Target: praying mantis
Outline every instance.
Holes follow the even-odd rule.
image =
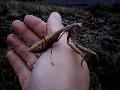
[[[86,53],[91,54],[89,55],[94,55],[97,59],[98,61],[98,55],[93,51],[80,45],[79,46],[72,42],[71,37],[70,39],[71,32],[74,27],[79,27],[79,29],[83,29],[81,28],[85,29],[84,28],[81,24],[82,23],[74,23],[70,25],[68,25],[65,27],[55,32],[51,33],[45,37],[41,40],[36,43],[30,47],[29,46],[29,51],[32,52],[37,53],[35,52],[39,53],[37,52],[42,52],[48,49],[49,48],[56,42],[60,39],[65,32],[68,32],[67,40],[67,44],[77,53],[81,55],[83,58],[84,59]]]

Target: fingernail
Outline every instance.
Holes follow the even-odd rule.
[[[7,41],[11,40],[14,36],[15,38],[15,34],[9,34],[7,37]]]
[[[22,22],[20,20],[16,20],[12,22],[12,26],[13,28],[17,26],[18,25],[20,25],[18,24]]]
[[[51,13],[54,15],[54,19],[55,18],[62,22],[62,20],[60,14],[56,12]]]
[[[62,19],[59,13],[58,12],[55,12],[51,13],[50,17],[51,16],[57,20],[58,21],[62,22]]]
[[[59,18],[60,18],[60,14],[56,12],[53,12],[54,17]]]

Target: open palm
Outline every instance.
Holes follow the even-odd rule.
[[[55,67],[56,72],[53,73],[49,72],[49,69],[52,68],[48,66],[50,65],[45,63],[50,61],[48,60],[51,56],[50,54],[50,50],[49,50],[40,56],[40,58],[37,57],[37,54],[33,53],[28,51],[28,47],[23,43],[22,43],[18,37],[12,34],[10,34],[7,39],[13,49],[14,50],[10,50],[7,54],[8,59],[18,77],[22,88],[22,90],[27,90],[28,86],[30,87],[29,90],[48,90],[49,87],[49,90],[63,90],[63,88],[66,88],[66,90],[70,90],[69,88],[76,90],[85,90],[89,89],[89,71],[86,63],[84,61],[83,66],[86,68],[84,69],[81,68],[79,63],[82,59],[80,55],[76,54],[67,44],[66,39],[66,35],[61,38],[61,40],[59,40],[58,45],[53,47],[54,48],[54,57],[52,54],[52,58],[54,62],[59,64],[58,65],[56,69]],[[49,18],[47,24],[43,21],[34,16],[31,15],[27,15],[25,18],[23,22],[22,22],[19,20],[15,20],[12,24],[13,30],[19,34],[28,44],[32,45],[37,42],[46,35],[50,32],[53,32],[63,27],[61,18],[59,14],[57,13],[52,13]],[[48,80],[50,80],[53,79],[53,83],[58,87],[60,86],[60,88],[54,88],[52,84],[51,86],[50,84],[52,82],[48,83]],[[36,61],[37,59],[37,62],[33,70],[31,70],[33,65]],[[64,84],[60,82],[66,81],[63,83],[69,82],[68,84]],[[62,57],[61,58],[60,53],[62,53]],[[59,76],[59,80],[58,77],[55,77],[56,75]],[[43,80],[45,79],[43,78],[49,78],[47,79]],[[32,84],[33,82],[35,85],[35,86]],[[40,88],[38,87],[41,85],[42,85]],[[67,77],[72,77],[72,79],[70,78]],[[71,84],[74,84],[73,87]],[[48,73],[46,76],[46,72]],[[67,73],[65,72],[69,72],[69,74]],[[62,87],[61,89],[61,85],[63,85]],[[44,70],[42,69],[47,68]],[[54,64],[53,62],[52,65]],[[62,69],[63,71],[60,70]],[[60,74],[63,73],[65,74]],[[41,76],[43,75],[44,77]],[[56,81],[57,79],[57,83]]]

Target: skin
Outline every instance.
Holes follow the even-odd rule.
[[[19,40],[18,37],[12,34],[8,36],[7,40],[13,48],[13,50],[8,51],[7,56],[10,63],[18,77],[22,88],[22,90],[89,90],[90,79],[88,67],[85,61],[83,63],[82,67],[80,64],[83,58],[68,46],[67,41],[67,34],[64,34],[60,40],[52,46],[53,47],[49,49],[45,52],[38,58],[38,54],[32,53],[28,51],[28,47]],[[47,23],[36,17],[31,15],[27,15],[24,20],[24,23],[18,20],[15,20],[12,24],[13,30],[22,36],[23,39],[31,45],[39,41],[40,37],[41,39],[43,35],[46,35],[51,32],[58,30],[63,27],[62,22],[62,20],[59,14],[55,12],[51,13],[48,19]],[[28,69],[34,64],[34,66],[32,70]],[[51,52],[52,49],[52,54]]]

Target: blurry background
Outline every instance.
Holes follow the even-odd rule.
[[[9,46],[6,42],[6,38],[8,34],[12,33],[11,22],[17,19],[23,20],[25,15],[30,14],[34,15],[46,21],[48,17],[51,12],[56,11],[60,13],[63,19],[63,24],[66,25],[76,22],[81,22],[84,27],[86,27],[86,29],[82,31],[78,29],[74,30],[72,36],[71,36],[74,42],[75,43],[79,45],[81,44],[83,46],[89,48],[94,51],[99,55],[100,63],[96,62],[94,57],[88,55],[86,59],[91,59],[88,63],[90,71],[91,79],[91,83],[90,90],[120,90],[120,37],[120,0],[11,0],[0,0],[0,90],[21,90],[18,80],[18,79],[12,69],[7,60],[5,56]]]
[[[65,4],[69,5],[67,4],[72,5],[78,4],[76,5],[85,4],[90,4],[88,5],[92,4],[91,5],[99,3],[112,3],[119,2],[119,0],[43,0],[48,3],[61,4],[65,5]]]

